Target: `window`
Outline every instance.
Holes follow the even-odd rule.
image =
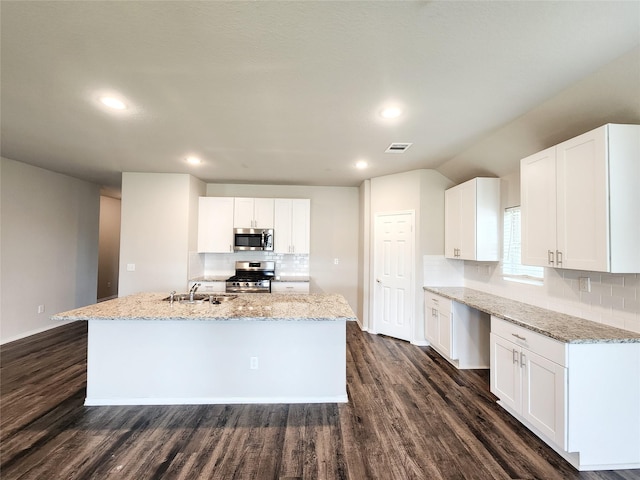
[[[542,283],[544,276],[544,271],[543,267],[521,265],[521,211],[520,206],[506,208],[504,215],[504,221],[503,258],[502,271],[504,279],[532,283]]]

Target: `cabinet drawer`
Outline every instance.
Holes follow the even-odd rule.
[[[440,312],[445,314],[450,315],[452,310],[452,300],[446,298],[439,295],[427,292],[425,294],[425,306],[429,309],[434,309]]]
[[[514,324],[502,319],[491,316],[491,331],[492,333],[529,350],[562,366],[567,366],[566,351],[567,344]]]
[[[271,287],[272,293],[296,293],[309,294],[309,282],[272,282]]]

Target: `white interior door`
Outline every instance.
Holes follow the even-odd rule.
[[[414,212],[402,212],[404,213],[377,214],[375,222],[374,255],[374,332],[409,341],[412,339],[413,311],[414,241],[414,227],[415,217]]]

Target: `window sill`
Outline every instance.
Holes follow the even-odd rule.
[[[539,279],[525,276],[503,275],[503,279],[507,281],[525,284],[539,286],[544,286],[544,279]]]

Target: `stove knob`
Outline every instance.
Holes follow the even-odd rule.
[[[246,286],[248,287],[250,285],[249,282],[246,282],[245,285]]]

